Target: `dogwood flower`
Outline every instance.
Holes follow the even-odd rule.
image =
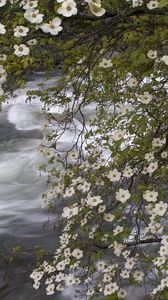
[[[155,204],[155,208],[153,210],[155,214],[159,216],[163,216],[165,213],[167,209],[167,205],[168,207],[167,203],[164,203],[163,201],[159,201],[161,202]]]
[[[150,161],[154,160],[154,153],[152,152],[148,152],[150,153],[146,153],[144,157],[148,162],[152,162]]]
[[[27,10],[31,10],[36,8],[38,5],[38,1],[28,0],[24,6],[23,5],[23,9]]]
[[[18,45],[14,45],[14,50],[15,48],[14,54],[19,57],[20,57],[24,56],[29,55],[30,50],[29,49],[26,45],[22,44]]]
[[[115,169],[111,171],[105,176],[108,177],[111,182],[119,181],[121,177],[121,172],[120,172],[116,169]]]
[[[133,78],[131,78],[127,81],[127,85],[130,87],[134,87],[137,86],[138,82],[137,79],[132,77]]]
[[[105,68],[112,67],[112,64],[111,59],[109,59],[103,58],[101,62],[99,64],[100,69],[101,68]]]
[[[7,0],[0,0],[0,7],[3,7],[7,2]]]
[[[142,281],[144,277],[144,273],[140,271],[134,271],[133,273],[133,277],[136,281],[140,283]]]
[[[113,134],[112,136],[113,140],[117,141],[121,139],[121,137],[122,139],[126,131],[124,130],[116,130]]]
[[[61,21],[61,19],[57,17],[55,18],[51,21],[48,23],[46,23],[42,24],[41,29],[44,31],[42,32],[49,33],[52,35],[57,35],[62,29],[61,25],[60,27]]]
[[[128,190],[123,190],[125,189],[120,188],[118,192],[116,194],[116,199],[121,202],[124,203],[129,199],[131,195],[130,194]]]
[[[73,216],[78,214],[78,207],[76,206],[71,208],[67,207],[64,207],[62,215],[63,218],[65,218],[69,219]]]
[[[159,2],[154,0],[153,0],[148,3],[147,4],[147,8],[151,10],[157,8],[159,6]]]
[[[105,9],[101,7],[101,1],[97,0],[98,1],[92,0],[88,0],[87,3],[88,1],[89,8],[92,14],[98,17],[99,17],[105,14],[106,10],[105,12]]]
[[[127,295],[126,289],[125,291],[123,288],[120,288],[117,294],[118,298],[125,299]]]
[[[46,289],[47,295],[53,295],[54,294],[55,286],[54,284],[49,284]]]
[[[158,162],[151,162],[146,169],[147,173],[152,174],[158,167]]]
[[[158,192],[148,190],[144,193],[146,194],[143,194],[143,197],[146,201],[151,202],[156,202],[157,201],[158,193]]]
[[[168,156],[168,152],[164,151],[161,153],[161,157],[163,158],[167,158]]]
[[[123,226],[117,225],[113,231],[114,236],[119,234],[119,233],[123,232],[123,228],[124,230]]]
[[[167,66],[168,64],[168,55],[164,55],[161,59]]]
[[[87,201],[86,201],[88,205],[93,207],[98,205],[102,203],[103,203],[103,201],[100,196],[90,196],[90,194],[87,198]]]
[[[143,4],[143,0],[132,0],[132,6],[135,7],[142,6]]]
[[[30,46],[36,45],[37,43],[37,39],[32,39],[28,41],[27,40],[27,44]]]
[[[116,292],[119,288],[116,282],[112,282],[108,284],[107,284],[104,289],[104,294],[105,296],[110,295]]]
[[[155,59],[157,56],[157,51],[155,50],[149,50],[147,53],[147,57],[151,59]]]
[[[0,96],[3,96],[4,95],[4,91],[0,85]]]
[[[83,251],[79,249],[75,249],[72,253],[72,256],[76,258],[77,259],[79,259],[83,257]]]
[[[155,138],[154,138],[152,142],[152,146],[153,148],[157,147],[161,147],[165,144],[166,140],[165,139]]]
[[[26,19],[31,23],[36,24],[40,24],[43,20],[44,15],[39,13],[39,10],[26,10],[26,12],[24,14],[25,19]]]
[[[123,170],[123,176],[127,178],[128,178],[132,177],[134,173],[131,167],[128,166],[124,168],[126,169]]]
[[[5,61],[7,59],[7,55],[3,54],[0,54],[0,61]]]
[[[62,15],[66,17],[72,17],[70,16],[75,15],[77,14],[77,10],[75,1],[71,0],[67,0],[63,1],[63,2],[60,8],[57,9],[57,13]]]
[[[145,104],[149,104],[152,100],[152,95],[151,95],[147,92],[145,92],[141,95],[139,95],[138,99],[141,103]]]
[[[0,34],[5,34],[6,32],[5,26],[1,23],[0,24]]]
[[[103,220],[108,221],[106,222],[111,222],[115,219],[115,215],[109,213],[105,213],[103,216]]]
[[[6,73],[0,73],[0,85],[1,85],[6,82]]]
[[[14,29],[14,36],[17,37],[27,36],[27,34],[29,30],[29,28],[28,27],[20,26],[16,26]]]

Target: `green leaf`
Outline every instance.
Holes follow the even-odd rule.
[[[162,8],[168,5],[168,0],[161,0],[159,4],[159,7]]]

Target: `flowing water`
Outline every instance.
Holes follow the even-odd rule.
[[[32,284],[29,275],[35,262],[35,246],[43,247],[52,252],[56,247],[56,242],[58,235],[56,228],[54,226],[56,217],[41,206],[41,195],[47,186],[47,179],[44,175],[39,173],[38,167],[43,160],[36,148],[40,145],[43,135],[43,129],[44,117],[40,109],[41,105],[38,101],[30,104],[25,104],[25,91],[17,93],[16,99],[11,101],[5,106],[0,114],[0,267],[0,299],[5,300],[43,300],[47,299],[56,300],[69,300],[76,299],[72,290],[68,289],[61,295],[46,296],[44,289],[36,290],[32,289]],[[128,300],[139,300],[139,290],[136,295],[131,289]],[[68,145],[72,137],[68,137],[67,133],[62,142],[63,146]],[[94,112],[94,107],[90,107],[86,113],[90,118],[90,111]],[[28,88],[34,88],[35,82],[28,82]],[[56,79],[50,79],[49,85],[53,83]],[[80,123],[80,117],[76,122]]]

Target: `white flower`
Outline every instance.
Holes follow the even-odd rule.
[[[43,21],[43,17],[44,15],[39,13],[39,10],[26,10],[26,12],[24,14],[25,19],[27,19],[30,23],[37,24],[41,23]]]
[[[133,78],[131,78],[127,81],[127,85],[130,87],[134,87],[137,86],[138,82],[137,79],[132,77]]]
[[[158,162],[151,162],[147,168],[146,169],[147,173],[152,174],[158,167]]]
[[[74,274],[68,274],[65,279],[65,284],[69,286],[74,285],[76,282],[76,278],[75,280]]]
[[[22,44],[18,45],[14,45],[14,50],[15,48],[14,54],[19,57],[20,57],[24,56],[29,55],[30,50],[29,49],[26,45]]]
[[[119,288],[117,284],[115,283],[117,282],[113,282],[108,284],[107,284],[104,289],[104,294],[105,296],[110,295],[116,292]]]
[[[168,64],[168,55],[164,55],[161,59],[167,66]]]
[[[16,26],[14,29],[14,36],[17,37],[27,36],[27,34],[29,30],[29,28],[28,27],[20,26]]]
[[[166,246],[161,246],[159,252],[160,256],[163,256],[168,255],[168,247]]]
[[[155,50],[149,50],[147,54],[147,57],[151,59],[155,59],[157,56],[157,51]]]
[[[106,222],[111,222],[115,219],[115,215],[109,213],[105,213],[103,216],[103,220],[108,221]]]
[[[63,291],[64,289],[64,287],[60,284],[58,284],[56,288],[57,291]]]
[[[163,216],[165,213],[167,209],[167,205],[168,207],[167,203],[164,203],[163,201],[159,201],[161,202],[155,204],[155,208],[153,210],[154,213],[159,216]]]
[[[98,17],[99,17],[105,14],[105,12],[106,12],[104,8],[101,7],[101,1],[90,0],[86,1],[88,2],[89,7],[92,14]]]
[[[119,112],[122,114],[120,115],[125,115],[130,112],[134,110],[134,109],[133,105],[129,104],[125,104],[127,105],[122,106],[124,105],[120,105],[119,108]]]
[[[162,159],[163,158],[167,158],[168,154],[166,151],[163,151],[161,154]]]
[[[156,202],[157,201],[158,193],[158,192],[148,190],[144,193],[146,194],[143,194],[143,197],[146,201],[151,202]]]
[[[162,241],[161,242],[164,246],[168,247],[168,236],[164,236],[163,238],[162,236]]]
[[[0,24],[0,34],[5,34],[6,32],[5,26],[1,23]]]
[[[117,141],[121,139],[121,137],[122,139],[124,135],[126,131],[127,130],[116,130],[113,134],[112,136],[113,140]]]
[[[7,59],[7,55],[3,54],[0,54],[0,61],[5,61]]]
[[[53,284],[49,284],[46,289],[47,295],[53,295],[54,293],[55,285]]]
[[[83,251],[77,248],[78,249],[76,249],[72,252],[72,256],[76,258],[77,259],[79,259],[83,257]]]
[[[77,186],[78,187],[76,188],[84,193],[88,192],[90,190],[91,184],[85,181],[82,182],[82,183]]]
[[[146,153],[144,157],[149,163],[151,161],[154,160],[154,153],[152,152],[148,152],[150,153]]]
[[[97,270],[100,271],[104,271],[105,270],[107,266],[105,262],[103,261],[99,261],[96,266]]]
[[[4,95],[4,91],[0,85],[0,96],[3,96]]]
[[[105,205],[100,205],[98,209],[98,213],[103,213],[105,211],[106,207]]]
[[[76,206],[71,208],[67,207],[64,207],[62,215],[63,218],[65,218],[69,219],[73,216],[78,214],[78,207]]]
[[[0,7],[3,7],[7,2],[7,0],[0,0]]]
[[[86,294],[87,296],[91,296],[94,295],[95,292],[94,289],[88,289],[87,293]]]
[[[64,280],[65,278],[65,277],[64,273],[60,272],[56,275],[55,280],[56,282],[60,282]]]
[[[37,43],[37,39],[32,39],[28,41],[27,40],[27,44],[30,46],[36,45]]]
[[[151,96],[148,92],[144,92],[141,96],[140,94],[138,99],[141,103],[146,104],[150,103],[152,100],[152,94]]]
[[[120,172],[116,169],[115,169],[111,171],[106,175],[110,180],[112,182],[119,181],[121,177],[121,172]]]
[[[59,264],[56,265],[56,269],[59,271],[63,271],[64,270],[66,266],[66,262],[65,261],[61,261],[57,263]]]
[[[155,138],[154,138],[152,142],[152,146],[155,147],[161,147],[165,144],[166,140],[165,139]]]
[[[129,177],[133,176],[134,173],[131,167],[128,166],[124,168],[126,169],[123,170],[123,176],[127,178],[131,178]]]
[[[131,195],[130,194],[128,190],[125,190],[120,188],[118,192],[116,194],[116,199],[121,202],[124,203],[129,199]]]
[[[153,262],[155,266],[159,267],[163,265],[165,263],[166,259],[165,257],[158,257],[154,259]]]
[[[143,2],[143,0],[132,0],[132,6],[135,7],[142,6]]]
[[[37,290],[40,286],[40,282],[38,281],[36,281],[35,283],[34,281],[33,288]]]
[[[52,35],[57,35],[62,29],[61,25],[60,27],[61,21],[61,19],[57,17],[55,18],[51,21],[48,23],[46,23],[42,24],[41,29],[44,31],[42,32],[49,33]]]
[[[121,271],[120,276],[125,279],[130,277],[130,272],[129,271],[124,269],[124,270]]]
[[[125,268],[128,270],[130,270],[134,267],[135,263],[135,261],[134,257],[130,257],[132,258],[127,258],[127,260],[125,264]]]
[[[62,4],[60,8],[58,8],[57,13],[62,15],[66,17],[71,17],[72,15],[76,15],[77,13],[76,3],[72,0],[65,0]]]
[[[126,289],[125,291],[123,288],[120,288],[117,294],[118,298],[125,299],[127,295]]]
[[[115,229],[113,231],[114,236],[119,234],[119,233],[123,232],[123,226],[117,225]]]
[[[147,8],[151,10],[157,8],[159,6],[159,2],[154,0],[153,0],[148,3],[147,4]]]
[[[27,10],[31,10],[37,7],[38,5],[38,1],[37,1],[30,0],[26,1],[26,3],[23,7],[23,9]]]
[[[144,275],[144,273],[140,271],[134,271],[133,273],[133,277],[136,281],[140,283],[143,279]]]
[[[68,187],[70,188],[67,188],[64,194],[64,197],[71,197],[75,192],[75,191],[73,187]]]
[[[103,201],[100,196],[89,196],[91,195],[88,196],[86,201],[88,205],[93,207],[98,205],[102,203],[103,203]]]
[[[101,62],[99,63],[99,67],[104,68],[112,67],[112,64],[111,59],[109,59],[103,58]]]
[[[0,73],[0,85],[1,85],[6,82],[6,73]]]
[[[0,65],[0,74],[5,74],[6,73],[5,69],[3,65]]]

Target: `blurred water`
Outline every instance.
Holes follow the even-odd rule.
[[[41,110],[42,105],[38,99],[30,104],[25,104],[26,96],[26,89],[33,89],[40,80],[35,77],[33,81],[28,83],[25,90],[16,92],[16,98],[10,100],[8,104],[3,106],[3,110],[0,114],[0,267],[0,299],[5,300],[43,300],[48,299],[44,290],[34,290],[29,276],[35,259],[33,255],[35,246],[41,246],[51,251],[55,250],[58,233],[54,226],[56,220],[56,216],[41,208],[41,196],[47,185],[47,179],[44,175],[39,173],[38,168],[43,159],[38,152],[36,148],[40,145],[43,135],[43,125],[45,121],[44,115]],[[58,146],[59,150],[63,151],[70,147],[75,139],[76,134],[71,127],[62,137]],[[48,297],[52,300],[67,300],[80,299],[74,297],[74,293],[72,289],[65,289],[63,295],[58,294]],[[133,300],[148,299],[141,296],[143,293],[141,289],[129,288],[128,299]],[[11,249],[20,245],[24,252],[24,255],[19,255],[16,260],[10,261],[11,255]],[[90,105],[85,108],[85,114],[86,120],[90,120],[95,113],[96,105]],[[81,125],[81,116],[77,115],[75,122],[75,126],[80,129]],[[52,78],[48,81],[48,85],[55,84],[56,78]],[[58,113],[62,113],[59,107],[51,109]]]
[[[56,216],[43,209],[41,205],[41,196],[47,185],[47,177],[39,173],[38,168],[43,159],[37,150],[43,136],[42,131],[44,120],[44,116],[41,111],[39,103],[27,104],[24,102],[26,95],[23,93],[18,95],[16,99],[5,106],[0,114],[0,267],[0,299],[7,300],[17,300],[44,299],[48,298],[43,290],[37,291],[32,288],[32,284],[29,277],[34,261],[33,253],[36,245],[40,246],[52,251],[56,248],[57,233],[54,227]],[[25,253],[25,255],[19,255],[16,261],[8,261],[11,256],[10,250],[19,245]],[[63,295],[50,296],[50,299],[73,299],[73,292],[71,298],[69,290],[65,290]]]

